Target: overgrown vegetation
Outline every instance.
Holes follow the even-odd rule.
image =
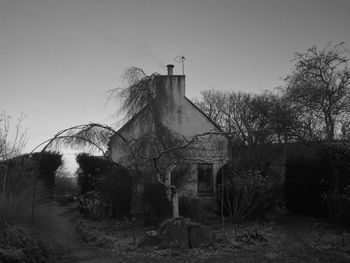
[[[286,172],[285,193],[280,189],[281,196],[285,195],[285,203],[289,211],[307,215],[331,217],[338,224],[350,221],[348,214],[348,182],[349,166],[348,145],[350,126],[350,80],[349,53],[343,42],[334,44],[330,42],[323,48],[313,46],[304,52],[295,53],[293,70],[285,79],[285,84],[272,92],[266,92],[259,94],[231,91],[203,91],[201,99],[195,101],[196,105],[208,115],[210,119],[220,126],[230,138],[232,145],[234,159],[241,154],[242,147],[246,148],[272,144],[282,144],[288,152],[288,159],[285,166]],[[232,192],[241,193],[242,189],[233,189],[244,183],[256,185],[262,184],[266,178],[263,163],[267,164],[272,160],[264,155],[262,162],[250,159],[247,169],[242,170],[240,164],[235,163],[232,168],[235,173],[234,179],[227,178],[227,182],[223,182],[223,193],[222,200],[227,195],[226,184],[231,185]],[[243,195],[239,194],[234,198],[231,194],[230,199],[238,199]],[[252,158],[257,154],[250,152]],[[228,207],[230,203],[226,202],[224,206]],[[283,168],[278,172],[283,175]],[[276,169],[275,175],[279,175]],[[235,184],[230,182],[236,180]]]
[[[344,43],[333,44],[329,42],[323,49],[313,46],[305,52],[295,53],[293,71],[285,79],[285,84],[273,92],[267,91],[261,94],[252,94],[244,92],[228,91],[217,91],[213,90],[203,91],[201,99],[195,101],[196,105],[202,110],[229,135],[233,143],[239,145],[249,145],[271,143],[286,143],[298,141],[306,142],[344,140],[348,140],[350,133],[350,80],[349,53]]]
[[[307,215],[320,216],[326,216],[328,213],[326,204],[322,198],[322,194],[326,193],[327,185],[326,181],[329,181],[329,172],[326,171],[330,168],[324,163],[320,157],[310,159],[303,157],[297,157],[287,160],[286,165],[285,197],[286,208],[290,211],[295,213],[299,213]]]
[[[177,205],[178,191],[186,173],[179,164],[183,161],[198,160],[194,157],[195,143],[201,141],[201,135],[187,138],[169,129],[163,121],[162,115],[174,107],[166,88],[166,79],[155,73],[148,77],[140,68],[131,68],[125,72],[126,87],[110,91],[110,95],[122,100],[122,110],[129,119],[139,115],[141,130],[145,131],[141,138],[128,140],[109,126],[94,124],[76,126],[59,132],[50,140],[42,152],[20,155],[27,140],[26,133],[22,129],[23,114],[19,117],[14,133],[14,139],[10,139],[10,117],[5,112],[0,115],[0,247],[17,250],[18,261],[41,262],[55,261],[56,251],[41,238],[46,235],[55,235],[54,230],[57,225],[52,213],[54,193],[75,195],[77,189],[67,177],[56,175],[56,170],[62,163],[62,154],[44,151],[53,143],[62,139],[67,143],[77,146],[94,145],[106,156],[106,145],[112,135],[116,135],[126,143],[131,153],[133,169],[143,166],[151,167],[155,176],[146,183],[134,182],[126,168],[105,158],[82,154],[76,157],[82,171],[78,179],[81,197],[80,210],[91,219],[122,218],[129,215],[133,197],[140,199],[146,223],[155,224],[167,217],[179,215],[203,222],[210,211],[205,202],[198,198],[182,196]],[[230,217],[235,224],[267,210],[270,206],[276,179],[283,172],[271,169],[272,158],[268,152],[255,151],[260,146],[301,142],[318,143],[309,153],[290,154],[285,165],[286,173],[284,200],[289,212],[320,217],[329,217],[344,232],[343,225],[350,225],[350,146],[347,142],[350,138],[350,77],[348,53],[342,42],[333,46],[329,44],[322,49],[313,46],[304,53],[296,53],[294,71],[285,79],[287,84],[275,93],[250,94],[242,92],[203,91],[201,100],[196,101],[197,106],[205,112],[213,122],[219,126],[221,132],[228,136],[233,147],[233,160],[222,167],[217,176],[219,205],[223,215]],[[234,241],[244,242],[253,240],[266,241],[265,237],[256,230],[234,236]],[[171,207],[179,207],[179,213],[171,211]],[[102,243],[106,244],[114,239],[105,238]],[[224,162],[223,158],[215,156],[216,160]],[[131,225],[132,220],[123,220]]]
[[[37,234],[31,229],[21,226],[12,226],[12,225],[0,231],[0,246],[9,249],[7,255],[2,254],[2,259],[6,262],[20,262],[33,263],[60,262],[59,258],[62,251],[58,250],[50,244],[42,240],[38,239]],[[48,221],[46,218],[46,222]]]
[[[54,190],[55,182],[55,173],[58,168],[62,163],[62,154],[55,152],[38,152],[30,155],[26,154],[20,155],[14,158],[10,159],[0,162],[0,164],[6,172],[7,178],[6,183],[11,184],[19,183],[28,180],[33,179],[40,180],[45,183],[45,186],[52,191]],[[3,189],[6,189],[6,184],[4,185],[4,180],[1,183]],[[5,171],[1,174],[4,175]]]
[[[78,155],[76,159],[82,171],[82,173],[78,175],[78,184],[80,188],[81,200],[81,211],[87,215],[95,219],[102,218],[121,218],[129,214],[132,196],[132,183],[130,175],[126,168],[114,162],[108,160],[102,157],[98,157],[83,153]]]
[[[53,189],[54,185],[54,177],[56,170],[61,163],[61,155],[57,153],[48,152],[46,153],[36,153],[32,155],[22,155],[15,158],[6,160],[1,163],[6,169],[6,181],[2,180],[0,203],[0,246],[5,247],[11,250],[15,249],[16,253],[12,255],[7,260],[15,260],[11,257],[20,257],[19,262],[26,260],[26,262],[54,262],[58,258],[57,249],[64,249],[64,243],[57,238],[61,230],[58,225],[53,215],[52,199],[54,195]],[[51,245],[55,243],[55,248]]]
[[[222,208],[225,215],[229,216],[234,222],[238,222],[262,210],[267,207],[271,197],[272,185],[270,179],[263,175],[260,170],[246,169],[241,169],[236,165],[230,162],[223,167],[224,171],[220,170],[218,174],[219,185],[218,190],[220,191],[218,194],[219,204]],[[223,180],[221,174],[222,172],[224,175]]]
[[[171,204],[166,195],[166,189],[164,185],[157,182],[150,182],[143,185],[143,190],[141,194],[141,204],[145,219],[145,223],[148,225],[153,225],[158,223],[162,220],[170,216],[171,214]]]
[[[350,175],[350,144],[344,144],[334,143],[325,145],[324,150],[322,153],[323,161],[328,161],[330,174],[329,179],[327,183],[328,188],[326,193],[323,193],[322,197],[325,199],[328,205],[330,214],[334,222],[338,225],[346,224],[350,226],[350,202],[349,198],[350,180],[349,173]]]
[[[322,145],[315,145],[316,149],[312,155],[292,157],[287,160],[286,165],[286,179],[285,186],[286,192],[285,196],[286,206],[291,212],[307,215],[331,217],[337,225],[350,222],[350,215],[348,195],[348,190],[350,183],[349,173],[350,171],[350,145],[346,143],[329,143]]]
[[[46,203],[49,196],[51,200],[54,194],[53,189],[55,182],[55,174],[56,170],[62,163],[61,154],[52,152],[45,152],[43,153],[36,153],[31,156],[27,155],[22,155],[12,159],[1,162],[0,165],[6,166],[6,185],[1,184],[2,201],[3,208],[0,212],[4,224],[12,224],[21,219],[23,224],[28,221],[28,217],[35,212],[36,204]],[[13,215],[17,218],[11,221],[9,215]],[[8,210],[5,209],[7,206]]]
[[[190,218],[191,220],[196,222],[207,223],[210,218],[215,214],[211,207],[208,203],[201,199],[196,197],[186,196],[181,196],[179,200],[179,211],[180,215],[186,218]]]

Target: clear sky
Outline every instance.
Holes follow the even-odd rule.
[[[291,70],[294,52],[303,52],[313,45],[322,47],[330,41],[337,42],[344,41],[350,48],[350,0],[240,0],[85,0],[0,0],[0,109],[15,117],[24,112],[27,116],[23,126],[28,128],[29,139],[26,150],[29,151],[39,143],[53,136],[57,131],[73,125],[91,122],[112,124],[116,121],[111,116],[118,105],[106,105],[106,91],[121,85],[121,73],[130,66],[142,67],[148,74],[155,72],[166,73],[165,65],[172,63],[175,56],[185,55],[186,93],[188,98],[198,97],[201,90],[213,89],[258,92],[284,84],[282,80]],[[175,63],[175,74],[181,74],[180,64]]]

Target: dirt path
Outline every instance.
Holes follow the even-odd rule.
[[[62,237],[60,237],[64,239],[65,246],[71,251],[70,255],[64,258],[65,262],[78,263],[92,263],[96,262],[103,263],[118,262],[113,256],[105,252],[89,246],[81,240],[80,236],[76,231],[75,226],[77,218],[76,218],[76,213],[74,210],[76,206],[66,206],[68,207],[56,206],[54,209],[55,216],[60,225],[60,229],[64,229],[62,233]]]

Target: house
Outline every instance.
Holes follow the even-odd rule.
[[[176,173],[179,181],[177,185],[180,195],[196,197],[213,202],[216,198],[216,184],[217,172],[223,164],[229,160],[229,140],[222,132],[218,126],[213,122],[190,100],[185,95],[185,75],[173,75],[173,65],[167,65],[168,75],[157,75],[156,78],[161,85],[161,89],[167,92],[166,98],[154,98],[158,103],[168,109],[161,112],[161,122],[171,132],[177,134],[179,138],[183,138],[189,145],[189,147],[184,147],[181,151],[187,155],[176,164],[176,169],[171,173],[172,179],[172,183]],[[114,161],[127,166],[131,159],[130,153],[131,149],[125,139],[129,141],[136,141],[149,133],[151,128],[144,129],[140,124],[143,117],[142,112],[132,117],[117,133],[110,138],[108,152],[110,158]],[[152,143],[141,146],[148,149],[152,147]],[[144,155],[145,149],[141,149]],[[118,134],[123,135],[122,139]]]

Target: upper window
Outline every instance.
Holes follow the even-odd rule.
[[[206,163],[204,164],[198,164],[198,168],[197,172],[198,176],[198,193],[213,193],[213,164],[210,164]]]

